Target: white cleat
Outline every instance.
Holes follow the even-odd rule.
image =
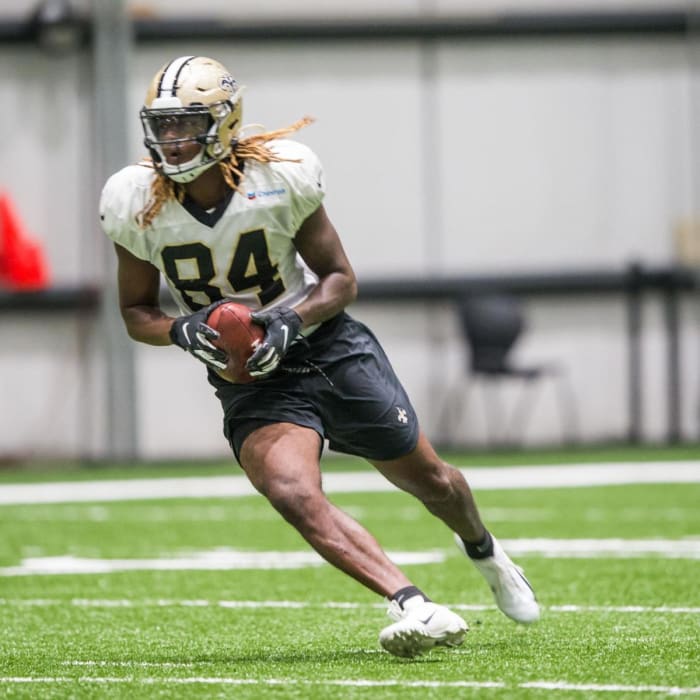
[[[504,551],[496,539],[492,535],[494,555],[483,559],[470,559],[487,581],[492,591],[498,607],[505,615],[519,623],[528,624],[536,622],[540,616],[540,609],[533,590],[523,572],[522,568],[514,564]],[[455,541],[462,552],[468,557],[462,538],[455,534]]]
[[[420,595],[405,600],[403,610],[396,601],[391,601],[387,613],[395,622],[382,630],[379,636],[380,645],[390,653],[396,656],[411,658],[421,655],[436,646],[446,646],[453,647],[461,645],[468,627],[462,618],[445,607],[425,600]]]

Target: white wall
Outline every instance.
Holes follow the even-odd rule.
[[[262,20],[304,18],[314,19],[386,17],[488,15],[505,12],[542,12],[599,10],[604,7],[607,11],[650,10],[691,7],[691,0],[679,0],[662,4],[657,0],[552,0],[434,0],[356,0],[352,4],[342,0],[297,0],[293,3],[283,0],[258,0],[254,3],[243,3],[232,0],[204,0],[196,4],[189,0],[127,0],[126,5],[133,16],[151,17],[212,16],[242,20]],[[0,17],[23,18],[31,13],[42,0],[0,0]],[[72,6],[82,9],[90,8],[91,3],[103,0],[72,0]]]
[[[673,261],[672,225],[694,211],[694,88],[688,48],[682,40],[610,40],[439,42],[429,48],[416,42],[322,43],[312,48],[295,43],[169,44],[136,48],[130,69],[131,150],[125,164],[142,153],[137,113],[149,78],[170,57],[187,53],[215,55],[246,85],[245,120],[276,128],[311,113],[318,121],[298,136],[316,150],[324,162],[329,190],[327,204],[360,278],[412,274],[469,274],[588,267],[620,268],[631,259],[658,266]],[[0,48],[0,95],[4,98],[0,124],[12,138],[0,140],[0,189],[10,192],[30,229],[47,245],[57,283],[74,284],[101,278],[101,234],[94,220],[94,183],[89,180],[91,97],[89,74],[75,58],[48,59],[27,48]],[[0,454],[99,455],[105,443],[99,335],[95,323],[82,335],[72,318],[40,316],[25,318],[4,315],[0,329]],[[614,295],[591,299],[527,301],[531,328],[516,352],[520,361],[554,358],[566,368],[576,393],[582,440],[602,440],[624,436],[627,425],[626,343],[623,299]],[[198,365],[179,350],[137,346],[136,351],[142,453],[147,457],[227,455],[218,406]],[[465,363],[452,310],[442,305],[374,305],[358,303],[351,312],[369,323],[383,341],[431,436],[442,437],[439,412]],[[657,300],[647,301],[644,343],[645,439],[663,439],[666,429],[664,332]],[[698,439],[699,364],[698,313],[689,300],[683,308],[684,436]],[[550,443],[560,437],[560,422],[553,392],[547,387],[534,405],[527,440]],[[476,397],[451,437],[477,443],[486,439],[483,417]]]

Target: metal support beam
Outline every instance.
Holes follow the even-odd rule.
[[[632,443],[638,443],[642,440],[643,432],[643,416],[642,363],[641,331],[642,327],[642,300],[640,279],[641,269],[638,264],[631,264],[628,270],[629,280],[626,300],[628,375],[628,427],[627,440]]]
[[[690,105],[689,109],[691,164],[691,212],[694,217],[700,217],[700,139],[698,135],[700,127],[700,0],[690,0],[689,5],[689,26],[687,37],[690,71]],[[696,394],[693,398],[693,412],[694,422],[690,439],[700,440],[700,387],[695,389]],[[695,300],[694,309],[700,309],[700,284],[695,289]],[[697,356],[694,361],[698,361]]]
[[[94,116],[97,196],[106,179],[113,173],[125,165],[124,156],[128,152],[127,125],[127,92],[128,62],[132,44],[132,30],[127,14],[125,0],[92,0],[93,44]],[[138,441],[136,415],[136,396],[133,342],[128,338],[119,312],[115,258],[112,246],[104,236],[103,260],[105,285],[102,299],[100,328],[105,360],[105,456],[114,460],[130,460],[138,456]]]
[[[681,354],[679,312],[679,292],[670,285],[664,292],[664,313],[666,326],[667,348],[667,380],[668,394],[667,398],[668,408],[667,443],[676,444],[682,440],[682,413]]]

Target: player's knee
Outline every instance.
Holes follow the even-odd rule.
[[[457,494],[453,468],[442,462],[433,466],[424,472],[424,477],[421,482],[419,496],[426,504],[433,503],[443,503],[451,500],[455,498]]]
[[[314,514],[318,513],[320,505],[325,500],[320,490],[303,488],[292,488],[281,486],[272,486],[265,494],[272,506],[289,522],[298,528],[303,528],[314,519]]]

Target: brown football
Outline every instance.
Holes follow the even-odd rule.
[[[225,380],[235,383],[248,383],[254,380],[245,368],[245,364],[265,334],[264,328],[251,320],[249,307],[233,302],[227,302],[216,307],[208,317],[207,324],[219,332],[220,337],[212,343],[228,354],[228,364],[226,370],[214,370]]]

